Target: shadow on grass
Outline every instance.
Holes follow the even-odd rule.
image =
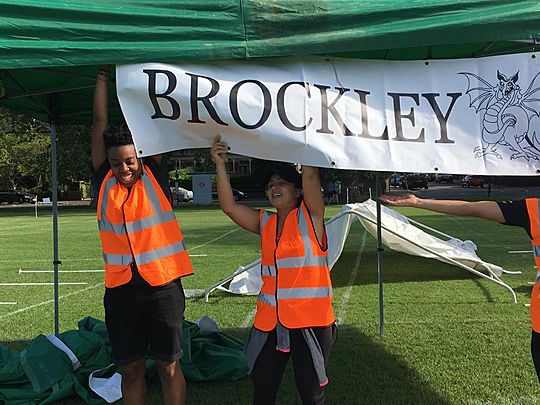
[[[382,340],[377,337],[370,337],[352,326],[343,324],[338,331],[338,339],[332,350],[328,372],[330,383],[326,389],[328,403],[335,404],[423,404],[443,405],[450,404],[449,400],[429,386],[415,370],[410,368],[396,355],[388,352],[385,348]],[[234,405],[251,404],[252,386],[249,376],[237,381],[199,382],[188,382],[187,404],[207,404]],[[277,404],[300,404],[294,381],[291,361],[286,372],[279,390]],[[158,375],[148,378],[148,387],[147,404],[162,404],[161,389]],[[249,329],[245,328],[224,329],[224,332],[242,339],[246,339]],[[23,350],[27,341],[10,341],[1,343],[17,350]],[[73,396],[58,403],[63,404],[83,404],[79,398]]]
[[[329,370],[332,385],[328,390],[329,403],[344,404],[362,403],[371,404],[449,404],[450,402],[429,386],[415,370],[410,368],[397,356],[385,350],[382,339],[365,335],[356,328],[349,325],[342,325],[338,332],[338,339],[331,355]]]
[[[487,289],[485,285],[481,283],[479,278],[472,280],[485,296],[487,302],[495,302],[495,301],[491,292]]]
[[[463,269],[434,260],[425,258],[412,256],[386,249],[382,261],[382,265],[383,279],[384,283],[419,282],[441,281],[448,280],[465,280],[474,279],[479,277],[470,273]],[[364,285],[375,284],[378,282],[377,269],[377,255],[375,251],[364,251],[362,255],[356,279],[355,285]],[[345,251],[332,271],[332,278],[334,286],[338,287],[347,286],[349,282],[351,270],[353,267],[358,253],[354,251]]]
[[[514,291],[517,293],[521,293],[530,298],[532,291],[533,285],[528,284],[524,284],[514,288]]]
[[[345,325],[338,330],[338,339],[331,354],[328,372],[330,383],[326,389],[328,404],[403,404],[405,403],[442,405],[451,403],[423,381],[420,375],[408,366],[397,356],[385,350],[381,340],[377,337],[370,337],[360,332],[357,328]],[[247,377],[239,381],[199,383],[188,382],[188,393],[187,404],[206,404],[213,403],[223,405],[250,404],[252,396],[251,380]],[[278,394],[277,404],[301,404],[296,390],[291,360],[288,366]],[[160,395],[159,381],[156,376],[150,382],[151,388],[150,403],[159,403]],[[235,328],[223,331],[236,336],[247,336],[248,329]]]

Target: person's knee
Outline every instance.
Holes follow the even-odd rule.
[[[158,360],[156,362],[156,366],[160,379],[164,383],[173,381],[178,377],[182,378],[183,376],[182,372],[179,365],[179,361],[170,362],[166,362]]]
[[[145,377],[146,363],[145,358],[121,367],[122,375],[122,383],[126,386],[134,385],[139,384],[143,381]]]

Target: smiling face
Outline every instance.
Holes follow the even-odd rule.
[[[132,143],[128,145],[115,146],[108,148],[108,158],[114,176],[121,184],[127,188],[131,187],[140,178],[142,171],[142,165],[136,155],[135,147]]]
[[[301,190],[296,188],[295,184],[282,178],[277,174],[273,174],[269,180],[266,189],[267,196],[272,206],[278,209],[292,209],[298,207],[298,200],[300,196]]]

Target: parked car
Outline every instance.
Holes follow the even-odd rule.
[[[438,183],[453,183],[453,176],[452,174],[438,173],[435,176],[435,182]]]
[[[235,201],[239,201],[243,200],[247,198],[247,193],[244,192],[237,189],[232,189],[233,193],[233,198],[234,196]],[[218,194],[215,190],[213,193],[212,191],[212,196],[213,200],[218,200]]]
[[[246,193],[241,191],[237,189],[233,189],[233,195],[236,201],[240,201],[245,199],[247,198],[247,194]]]
[[[421,188],[428,189],[428,182],[427,177],[423,174],[410,174],[401,177],[400,187],[403,189],[407,189],[411,190]]]
[[[482,176],[474,175],[468,175],[463,178],[461,185],[463,187],[469,187],[473,186],[478,187],[484,187],[484,179]]]
[[[33,194],[25,192],[22,192],[14,190],[2,190],[0,193],[0,203],[35,203],[37,200],[37,196]]]
[[[180,187],[179,186],[177,191],[175,187],[170,187],[172,196],[173,197],[173,201],[178,202],[185,202],[193,200],[193,192],[184,188]]]
[[[390,186],[397,187],[399,187],[401,183],[401,175],[394,173],[394,174],[390,176],[389,181]]]

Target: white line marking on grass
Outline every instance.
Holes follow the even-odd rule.
[[[48,286],[55,285],[55,283],[51,282],[37,282],[35,283],[0,283],[0,286]],[[60,285],[86,285],[89,283],[83,282],[61,282],[57,284]]]
[[[19,269],[19,273],[40,273],[54,272],[51,270],[39,270],[23,269]],[[59,272],[63,272],[67,273],[72,272],[72,273],[81,272],[103,272],[103,269],[99,270],[59,270]],[[100,260],[103,258],[87,258],[85,259],[63,259],[62,262],[75,261],[83,261]],[[190,254],[189,257],[207,257],[207,254]],[[1,262],[24,262],[24,260],[6,260]],[[34,262],[48,262],[52,260],[48,260],[39,259],[37,260],[31,260]]]
[[[225,237],[226,236],[241,229],[242,228],[237,228],[227,232],[224,234],[207,242],[200,245],[196,246],[192,248],[188,248],[189,251],[195,250],[196,249],[207,245]]]
[[[23,308],[17,310],[0,316],[0,320],[1,319],[36,308],[45,305],[54,303],[54,299],[49,300],[45,301]],[[103,286],[104,283],[98,283],[98,284],[73,292],[69,293],[65,295],[59,296],[59,300],[90,290],[99,287]]]
[[[518,405],[533,405],[537,404],[540,397],[529,395],[531,396],[519,397],[498,397],[487,399],[471,399],[467,400],[466,404],[471,405]]]
[[[252,321],[256,312],[256,308],[255,308],[249,312],[246,318],[242,323],[240,326],[240,328],[247,328],[252,325]]]
[[[17,303],[15,302],[0,302],[0,305],[17,305]]]
[[[52,259],[15,259],[11,260],[0,260],[0,263],[8,263],[27,262],[31,262],[29,263],[38,262],[52,262]],[[97,257],[93,258],[89,258],[67,259],[62,259],[62,262],[73,262],[84,261],[101,260],[104,258],[102,257]]]
[[[532,250],[509,250],[508,253],[511,254],[517,254],[528,253],[532,253]]]
[[[453,222],[460,225],[463,225],[463,222],[458,220],[452,216],[450,215],[443,214],[443,216],[447,219],[448,219]]]
[[[58,270],[58,273],[89,273],[104,272],[103,268],[100,270],[96,269],[94,270]],[[20,274],[27,273],[54,273],[54,270],[41,270],[23,269],[19,269],[18,273]]]
[[[342,297],[338,314],[337,321],[338,325],[342,324],[342,322],[346,314],[347,308],[350,298],[350,297],[356,277],[362,255],[365,248],[367,232],[364,228],[361,245],[357,255],[353,269],[345,292]]]
[[[405,325],[428,324],[436,325],[444,323],[457,324],[482,323],[507,323],[508,321],[517,322],[527,321],[531,318],[528,317],[524,318],[503,319],[481,318],[472,319],[450,320],[446,319],[440,320],[423,320],[401,321],[391,321],[385,320],[385,325]],[[373,326],[377,326],[380,324],[378,323],[368,323]],[[526,307],[529,304],[525,304]]]

